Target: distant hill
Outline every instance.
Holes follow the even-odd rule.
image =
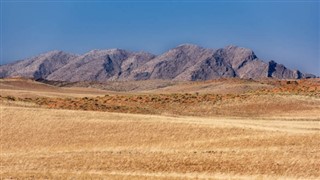
[[[314,75],[302,73],[298,70],[290,70],[283,65],[275,62],[276,61],[265,62],[257,57],[253,51],[249,49],[235,46],[229,46],[218,49],[210,49],[190,44],[183,44],[164,53],[158,56],[144,52],[131,52],[120,49],[94,50],[82,55],[76,55],[60,51],[53,51],[30,58],[5,65],[0,66],[0,78],[11,77],[20,77],[58,81],[76,82],[87,81],[126,81],[143,80],[162,79],[167,80],[190,81],[208,80],[213,79],[235,77],[246,79],[256,79],[270,77],[278,79],[291,79],[314,78]]]

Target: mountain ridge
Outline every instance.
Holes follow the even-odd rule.
[[[107,81],[130,81],[154,79],[160,79],[184,81],[194,81],[237,77],[245,79],[273,78],[280,79],[290,79],[313,78],[317,76],[301,72],[298,70],[292,70],[283,65],[273,61],[266,62],[258,58],[256,54],[250,49],[231,45],[219,49],[204,48],[200,46],[192,44],[182,44],[159,55],[155,55],[147,52],[133,52],[118,48],[101,50],[92,50],[84,54],[80,55],[73,54],[57,50],[45,53],[29,58],[8,64],[0,66],[0,77],[20,77],[58,81],[76,82],[85,81],[96,81],[100,82]]]

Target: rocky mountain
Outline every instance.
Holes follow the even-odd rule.
[[[25,77],[38,79],[41,78],[45,79],[46,78],[51,74],[64,66],[77,57],[78,56],[73,54],[62,52],[64,51],[52,51],[47,53],[46,53],[38,55],[38,56],[19,61],[9,64],[1,66],[0,67],[0,77]]]
[[[6,65],[0,66],[0,77],[24,77],[38,79],[44,79],[54,81],[67,81],[71,82],[86,81],[123,81],[136,80],[159,79],[166,79],[184,81],[190,80],[193,81],[215,79],[220,78],[237,77],[246,79],[251,78],[255,79],[269,77],[280,79],[289,79],[312,78],[316,76],[309,74],[305,74],[297,70],[291,70],[282,65],[273,61],[265,62],[257,57],[253,51],[249,49],[235,46],[229,46],[218,49],[210,49],[190,44],[183,44],[164,53],[158,56],[144,52],[131,52],[120,49],[94,50],[82,55],[76,55],[59,51],[53,51],[31,58]]]

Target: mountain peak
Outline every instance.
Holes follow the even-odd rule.
[[[226,48],[224,49],[236,49],[240,47],[236,45],[228,45],[224,47]]]
[[[203,47],[193,44],[191,44],[185,43],[187,44],[182,44],[178,46],[175,48],[174,49],[189,51],[192,51],[204,49]]]
[[[41,54],[40,54],[37,56],[35,57],[45,56],[49,56],[47,57],[51,56],[58,55],[66,54],[70,54],[71,56],[71,53],[68,53],[61,50],[53,50],[51,51],[45,52]]]
[[[112,55],[123,56],[127,56],[132,53],[128,51],[123,49],[113,48],[115,49],[102,49],[104,50],[98,49],[92,50],[83,55],[93,57],[103,56]]]
[[[247,48],[234,45],[227,45],[229,46],[225,46],[223,49],[231,51],[235,51],[235,50],[239,51],[243,51],[244,53],[244,51],[252,53],[254,53],[252,49]]]
[[[111,49],[95,49],[88,52],[88,53],[92,53],[90,54],[95,53],[118,53],[129,52],[126,50],[117,48],[113,48]]]
[[[233,59],[237,59],[241,61],[241,59],[246,60],[246,59],[248,60],[252,60],[257,58],[257,57],[253,51],[252,49],[241,47],[233,45],[229,45],[222,49],[227,53],[232,54],[234,55],[232,56],[236,56],[231,58]]]

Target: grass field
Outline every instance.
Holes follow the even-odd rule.
[[[1,179],[320,179],[320,124],[319,87],[313,84],[311,88],[306,86],[307,91],[281,91],[284,87],[274,86],[264,89],[254,89],[254,92],[240,92],[240,98],[236,95],[221,95],[222,99],[216,102],[216,94],[206,92],[198,94],[161,94],[157,91],[136,93],[120,93],[86,88],[82,91],[77,88],[63,88],[41,84],[36,89],[28,85],[21,87],[19,83],[6,82],[2,81],[1,108],[1,149],[0,160],[1,164],[0,175]],[[144,110],[131,113],[122,109],[84,109],[69,105],[71,100],[74,104],[94,102],[100,105],[107,100],[109,106],[129,107],[136,108],[140,105]],[[225,114],[210,113],[210,107],[220,108]],[[254,113],[265,104],[265,111],[272,110],[268,113]],[[194,107],[183,111],[179,106]],[[203,103],[206,98],[215,100]],[[158,97],[158,101],[151,101],[153,97]],[[59,106],[53,106],[59,100]],[[245,115],[246,110],[252,114]],[[157,106],[163,101],[163,105]]]

